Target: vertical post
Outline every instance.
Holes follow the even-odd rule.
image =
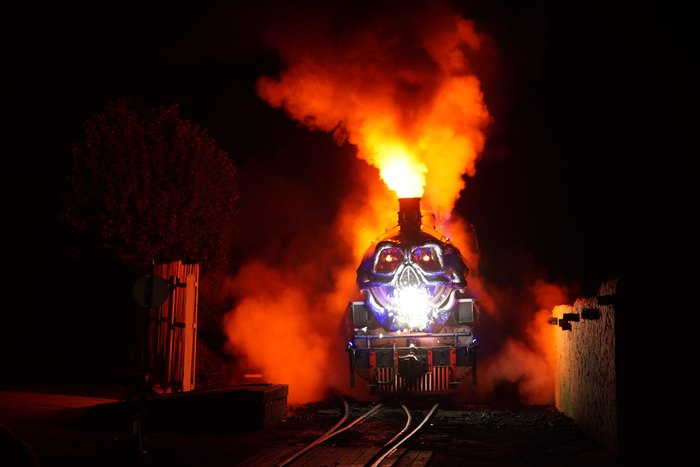
[[[154,265],[150,273],[146,278],[145,295],[145,302],[148,306],[146,308],[145,316],[144,337],[143,341],[144,345],[141,404],[141,410],[138,422],[139,451],[143,454],[147,453],[145,430],[147,419],[147,402],[149,383],[149,379],[148,375],[150,362],[150,323],[153,310],[154,274]]]
[[[194,389],[195,382],[196,344],[196,288],[198,285],[195,279],[195,275],[191,272],[186,275],[184,292],[185,296],[182,301],[184,304],[184,323],[182,353],[182,391],[190,391]]]
[[[157,349],[151,349],[151,328],[157,331],[157,326],[152,326],[151,323],[155,309],[165,301],[170,291],[166,282],[160,277],[155,275],[155,261],[150,272],[138,279],[134,285],[133,290],[134,297],[137,303],[146,309],[143,316],[143,322],[136,327],[142,327],[141,350],[141,364],[140,385],[128,396],[127,401],[131,401],[132,396],[140,395],[141,403],[134,410],[134,415],[132,436],[138,436],[139,451],[143,454],[147,453],[147,438],[145,433],[148,422],[148,399],[149,393],[155,393],[151,385],[152,379],[150,375],[151,361],[151,353],[158,354]]]
[[[350,377],[350,387],[355,387],[355,349],[350,345],[348,345],[347,349],[349,357]]]

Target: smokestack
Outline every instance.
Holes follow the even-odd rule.
[[[421,220],[422,217],[420,209],[420,204],[421,198],[399,198],[399,202],[398,221],[401,231],[411,231],[420,230]]]

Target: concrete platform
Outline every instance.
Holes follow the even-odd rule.
[[[199,391],[193,391],[161,395],[151,394],[147,396],[145,429],[149,431],[193,433],[233,433],[273,427],[287,415],[288,385],[245,385]],[[86,411],[78,423],[83,427],[91,429],[128,430],[133,426],[136,416],[142,416],[143,410],[142,394],[137,393],[126,400],[95,405]]]
[[[186,466],[229,467],[274,443],[275,425],[284,426],[280,421],[287,416],[287,385],[242,386],[169,395],[157,400],[149,400],[147,418],[150,422],[145,430],[147,453],[143,451],[132,429],[133,414],[140,411],[140,400],[123,401],[124,388],[92,390],[85,388],[47,386],[0,388],[0,467],[122,467],[127,465],[135,467],[179,467]]]

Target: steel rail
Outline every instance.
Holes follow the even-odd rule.
[[[374,462],[366,464],[366,466],[377,467],[387,458],[397,450],[399,446],[409,439],[423,427],[430,418],[437,408],[439,404],[435,404],[424,418],[413,430],[398,441],[389,449],[377,458]],[[403,433],[405,432],[408,426],[408,424],[401,432],[385,445],[385,447],[389,445]],[[408,409],[402,404],[403,409],[408,413]],[[410,420],[410,413],[409,418]]]
[[[349,406],[345,398],[340,396],[344,406],[344,416],[335,425],[322,435],[302,449],[296,452],[286,459],[276,465],[279,467],[284,467],[303,455],[315,447],[333,437],[338,435],[370,417],[382,407],[382,404],[378,404],[368,411],[351,422],[351,423],[344,427],[339,429],[340,426],[347,420],[349,412]]]

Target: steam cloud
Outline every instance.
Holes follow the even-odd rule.
[[[278,77],[262,77],[258,83],[258,92],[270,105],[284,109],[289,116],[310,128],[333,132],[340,141],[347,140],[356,147],[358,156],[379,168],[381,177],[390,185],[393,169],[401,171],[400,178],[421,177],[425,191],[424,201],[438,211],[449,214],[464,185],[463,174],[474,176],[477,160],[485,141],[484,129],[491,120],[481,94],[479,79],[473,74],[470,56],[478,54],[482,40],[471,21],[464,19],[442,2],[409,1],[396,8],[390,3],[373,4],[365,10],[323,12],[279,25],[267,37],[288,66]]]
[[[430,207],[442,222],[443,231],[458,245],[473,272],[470,282],[489,317],[476,332],[499,342],[480,369],[479,396],[486,398],[504,381],[516,384],[521,398],[530,403],[545,403],[553,396],[550,338],[546,321],[552,307],[567,302],[565,289],[533,278],[525,283],[525,292],[515,294],[487,287],[478,273],[479,252],[465,222],[451,211],[465,186],[464,175],[473,176],[485,141],[485,130],[491,121],[470,59],[479,53],[482,38],[471,23],[443,2],[406,1],[357,6],[347,11],[335,4],[320,4],[312,11],[280,11],[283,21],[271,23],[265,39],[277,51],[286,66],[278,76],[261,76],[257,89],[260,97],[309,129],[330,132],[338,143],[351,143],[358,156],[377,169],[349,169],[341,176],[352,179],[355,189],[344,198],[336,218],[320,230],[293,230],[287,242],[271,245],[279,250],[273,261],[257,259],[247,262],[229,282],[228,290],[237,300],[225,323],[232,353],[263,373],[266,382],[290,384],[289,402],[296,403],[318,400],[330,386],[349,392],[347,359],[342,344],[348,337],[343,323],[347,302],[358,298],[354,272],[364,251],[375,237],[395,223],[396,197],[380,180],[388,181],[386,168],[391,162],[391,151],[399,146],[423,181],[423,208]],[[487,335],[490,321],[502,336]]]

